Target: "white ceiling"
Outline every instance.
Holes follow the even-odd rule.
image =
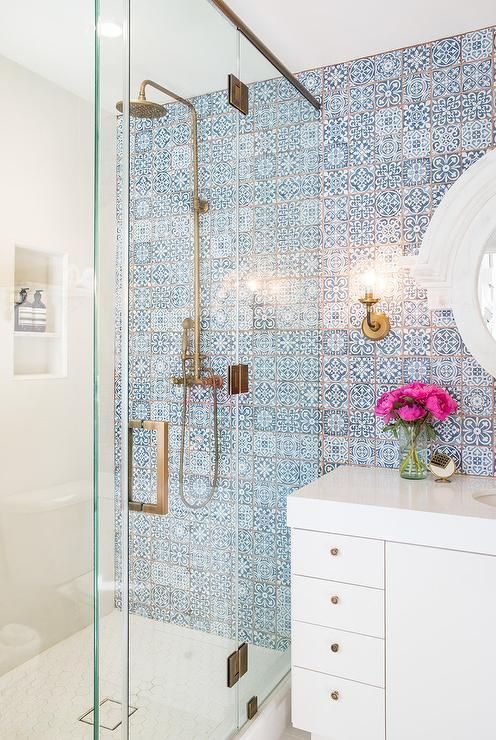
[[[365,0],[345,3],[334,0],[227,0],[233,9],[292,71],[300,71],[473,29],[496,23],[496,8],[493,0],[471,0],[467,2],[452,0],[379,0],[375,3]],[[131,64],[132,92],[142,78],[151,77],[186,97],[224,88],[227,72],[236,72],[236,46],[234,30],[206,0],[132,0],[132,53]],[[0,0],[0,53],[80,96],[92,99],[92,62],[93,0]],[[102,86],[105,106],[111,108],[122,95],[122,39],[102,39]],[[275,70],[243,41],[241,77],[248,82],[275,76]],[[102,19],[122,22],[122,0],[100,0]]]
[[[496,0],[375,0],[274,0],[227,0],[228,4],[293,71],[301,71],[424,42],[496,24]]]

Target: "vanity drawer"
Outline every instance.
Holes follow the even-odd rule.
[[[292,580],[292,619],[349,631],[380,638],[384,638],[384,591],[374,588],[358,586],[295,575]]]
[[[297,529],[292,529],[292,573],[337,581],[380,588],[384,588],[384,542],[355,537],[351,537]]]
[[[295,620],[292,624],[292,645],[291,650],[293,666],[304,668],[384,688],[385,656],[385,647],[382,639],[301,622]]]
[[[334,740],[385,740],[385,693],[383,689],[295,667],[292,671],[292,722],[295,727]]]

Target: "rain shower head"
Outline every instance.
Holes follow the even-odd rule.
[[[192,103],[166,88],[158,84],[151,80],[144,80],[140,86],[138,99],[129,101],[129,112],[132,117],[144,119],[155,119],[163,117],[166,113],[165,106],[155,102],[147,100],[145,92],[147,86],[150,86],[188,107],[193,115],[194,123],[196,127],[196,112]],[[119,101],[116,106],[117,110],[122,114],[124,109],[123,101]]]
[[[155,119],[163,117],[166,113],[165,106],[155,102],[146,100],[145,95],[140,93],[138,100],[129,100],[129,113],[131,117],[143,119]],[[123,101],[119,101],[116,106],[117,110],[121,113],[123,112]]]

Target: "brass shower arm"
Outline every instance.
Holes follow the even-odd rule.
[[[146,100],[146,96],[145,92],[147,86],[152,87],[158,91],[163,93],[186,106],[191,110],[195,122],[197,117],[196,111],[192,103],[170,90],[149,79],[146,79],[141,82],[139,90],[139,99]]]

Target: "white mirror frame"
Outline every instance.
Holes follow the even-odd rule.
[[[496,237],[496,150],[492,150],[473,164],[450,188],[435,211],[425,234],[418,256],[404,259],[410,273],[421,287],[427,289],[428,303],[431,309],[452,308],[455,321],[466,347],[487,372],[496,378],[496,341],[486,327],[480,306],[478,289],[480,264],[487,247]]]

